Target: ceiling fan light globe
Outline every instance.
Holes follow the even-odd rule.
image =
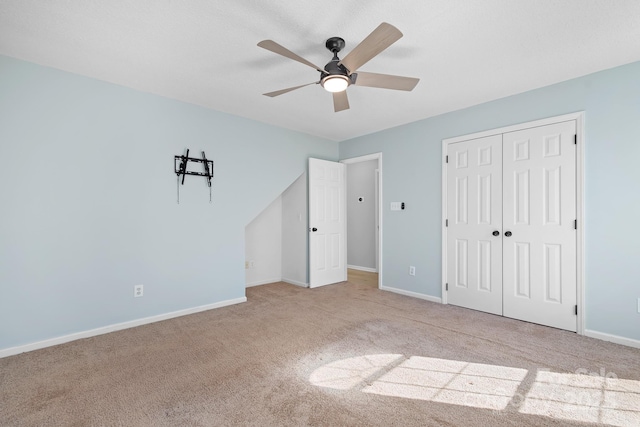
[[[323,88],[329,92],[335,93],[336,92],[341,92],[347,89],[349,82],[347,76],[337,75],[326,76],[322,81]]]

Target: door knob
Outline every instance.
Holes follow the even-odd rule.
[[[316,232],[317,230],[318,229],[314,227],[310,230],[313,232]]]
[[[503,234],[507,237],[510,237],[512,234],[512,232],[510,231],[508,231]]]
[[[499,231],[496,230],[492,232],[493,236],[498,236],[500,234]]]

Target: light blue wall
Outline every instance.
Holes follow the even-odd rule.
[[[308,156],[337,161],[338,147],[336,143],[87,78],[0,56],[0,349],[172,311],[243,297],[245,292],[244,247],[244,226],[306,170]],[[188,148],[196,158],[202,149],[215,163],[212,205],[204,178],[187,176],[177,205],[173,157]],[[145,297],[133,299],[133,285],[144,284]]]
[[[0,56],[0,349],[162,313],[242,297],[244,293],[244,227],[305,170],[308,156],[336,160],[339,152],[336,143],[71,74]],[[640,62],[340,143],[339,159],[384,152],[384,285],[440,297],[441,139],[582,110],[586,111],[586,308],[588,329],[640,340],[640,315],[635,311],[640,291],[640,190]],[[177,206],[173,156],[187,148],[195,155],[202,149],[216,162],[212,205],[203,178],[187,177]],[[405,201],[406,211],[389,212],[389,201]],[[145,284],[145,297],[133,299],[133,284]],[[416,265],[416,277],[407,276],[408,265]]]
[[[585,111],[585,159],[586,329],[640,340],[640,316],[637,312],[637,299],[640,295],[640,86],[640,61],[569,81],[343,142],[340,146],[340,158],[344,159],[377,152],[383,152],[384,239],[383,282],[386,286],[441,297],[441,141],[447,138],[579,111]],[[406,201],[407,210],[398,212],[390,212],[390,201]],[[409,264],[416,266],[416,277],[410,277],[407,273]]]

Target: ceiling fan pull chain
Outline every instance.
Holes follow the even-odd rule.
[[[179,206],[179,184],[180,178],[178,174],[177,179],[177,203]]]

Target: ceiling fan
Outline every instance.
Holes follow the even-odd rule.
[[[258,46],[311,67],[320,72],[320,77],[319,81],[270,92],[263,95],[275,97],[312,84],[319,84],[326,90],[333,93],[334,112],[350,109],[346,89],[351,85],[411,91],[420,80],[416,78],[365,72],[356,72],[360,67],[379,54],[402,37],[403,35],[396,27],[383,22],[346,56],[342,59],[338,58],[338,53],[345,47],[345,41],[339,37],[330,37],[325,44],[326,48],[333,53],[333,58],[323,69],[292,52],[279,44],[271,40],[259,41]]]

